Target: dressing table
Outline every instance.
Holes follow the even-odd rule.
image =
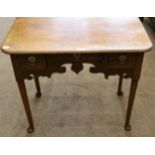
[[[80,76],[80,72],[84,68],[83,64],[89,64],[93,65],[89,69],[91,74],[102,73],[107,80],[109,76],[118,75],[119,79],[117,94],[121,97],[123,95],[122,86],[123,79],[127,78],[131,79],[131,84],[124,128],[127,130],[131,130],[130,119],[137,87],[141,72],[143,61],[144,53],[151,50],[152,44],[139,19],[137,18],[16,18],[16,19],[2,46],[2,51],[10,55],[14,71],[15,76],[19,89],[29,125],[27,132],[34,132],[34,124],[28,98],[24,80],[26,79],[30,80],[33,78],[35,82],[37,91],[36,96],[41,97],[41,91],[39,81],[39,77],[44,76],[50,76],[55,73],[66,73],[66,68],[62,65],[67,64],[71,64],[71,70]]]

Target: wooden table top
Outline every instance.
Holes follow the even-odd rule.
[[[141,23],[138,18],[84,18],[58,18],[17,18],[8,35],[2,46],[2,51],[9,54],[38,54],[73,53],[91,53],[96,52],[100,53],[115,52],[143,52],[148,51],[152,48],[152,44]]]

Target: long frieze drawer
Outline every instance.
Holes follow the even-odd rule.
[[[110,54],[108,57],[109,61],[108,59],[109,64],[109,68],[114,69],[127,69],[134,68],[136,63],[137,57],[135,55],[131,54]]]
[[[20,69],[23,70],[27,71],[27,70],[31,71],[29,70],[33,70],[40,71],[46,69],[47,65],[46,61],[45,56],[41,55],[43,56],[31,55],[24,56],[26,55],[22,56],[19,56],[18,61],[19,66],[20,64]]]
[[[61,54],[61,55],[59,54],[57,55],[47,55],[47,60],[49,65],[52,61],[57,62],[72,63],[76,62],[87,63],[96,62],[103,63],[107,62],[106,59],[106,58],[105,54]]]
[[[107,62],[106,59],[106,55],[104,54],[83,54],[85,55],[80,55],[79,58],[82,62],[87,62],[85,63],[89,62],[87,63],[91,62],[89,63],[93,62],[96,62],[104,64]],[[73,55],[73,56],[75,60],[77,56],[77,60],[78,60],[78,54],[76,57],[76,55]]]

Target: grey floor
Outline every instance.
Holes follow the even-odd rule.
[[[0,51],[0,136],[155,136],[155,62],[155,48],[151,52],[146,54],[145,56],[141,78],[139,84],[131,121],[132,127],[132,131],[128,132],[124,131],[123,127],[128,97],[130,82],[130,80],[125,80],[123,85],[124,95],[123,97],[118,97],[116,93],[118,81],[118,76],[111,77],[107,81],[102,74],[93,75],[88,72],[89,65],[85,65],[85,70],[81,72],[78,76],[74,73],[70,71],[70,65],[67,66],[68,70],[65,74],[60,75],[58,74],[54,74],[51,79],[44,77],[40,78],[43,96],[38,100],[35,96],[35,88],[34,81],[26,81],[27,89],[35,124],[36,129],[34,133],[30,134],[26,132],[27,125],[28,125],[19,93],[16,83],[9,55],[4,54]],[[0,42],[1,44],[14,20],[14,18],[0,18]],[[155,42],[155,33],[150,26],[149,20],[145,19],[144,25],[153,43]]]

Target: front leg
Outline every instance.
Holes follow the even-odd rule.
[[[131,129],[130,123],[129,125],[132,110],[134,102],[136,92],[138,83],[138,80],[132,79],[130,90],[130,92],[128,104],[126,116],[125,126],[125,130],[130,131],[128,130],[132,130]]]
[[[21,96],[25,110],[26,114],[29,124],[29,126],[27,130],[30,134],[31,133],[34,131],[34,125],[32,116],[30,107],[28,98],[25,85],[24,79],[21,78],[17,80],[17,82]]]
[[[138,54],[138,57],[136,63],[137,61],[135,68],[135,69],[131,78],[132,79],[131,83],[130,92],[128,104],[126,116],[125,126],[124,126],[127,131],[131,130],[131,128],[130,123],[129,125],[132,110],[134,102],[136,92],[138,83],[140,77],[141,71],[143,60],[144,53],[140,53],[142,54]]]

